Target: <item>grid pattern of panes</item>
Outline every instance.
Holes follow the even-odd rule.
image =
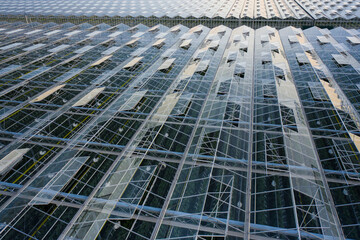
[[[360,17],[360,3],[355,0],[247,0],[200,0],[196,1],[186,0],[174,0],[170,1],[152,0],[79,0],[75,1],[71,0],[34,0],[30,1],[26,0],[0,0],[0,14],[23,15],[66,16],[107,16],[112,17],[116,16],[147,17],[153,16],[158,17],[166,16],[172,18],[178,16],[185,18],[190,16],[196,18],[200,18],[204,17],[213,18],[217,17],[224,18],[283,19],[344,19],[342,20],[357,19]]]
[[[360,103],[360,39],[358,30],[339,28],[330,30],[313,27],[306,30],[289,27],[279,30],[269,27],[254,29],[244,26],[233,29],[221,25],[213,28],[198,25],[190,29],[180,24],[170,28],[162,25],[146,26],[141,24],[131,27],[123,24],[117,25],[14,23],[0,22],[0,239],[194,239],[360,239],[359,200],[360,196]]]
[[[232,17],[236,18],[243,17],[258,18],[256,17],[273,18],[295,18],[299,19],[311,17],[299,5],[295,0],[268,0],[264,1],[236,0],[200,0],[196,1],[186,0],[174,0],[170,1],[152,0],[79,0],[75,1],[69,0],[56,1],[42,0],[35,0],[31,1],[21,0],[16,0],[10,1],[2,0],[0,3],[0,14],[16,14],[64,16],[107,16],[111,17],[118,16],[129,16],[136,17],[141,16],[148,17],[152,16],[159,17],[165,16],[170,17],[180,16],[185,17],[191,16],[196,18],[205,17],[212,18],[216,17],[227,18]]]

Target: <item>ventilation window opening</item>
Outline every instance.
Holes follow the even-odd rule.
[[[88,103],[87,102],[86,107],[91,108],[100,108],[98,107],[102,106],[102,101],[103,103],[102,99],[106,99],[108,96],[107,94],[101,93],[98,95]]]
[[[214,41],[210,41],[208,45],[208,48],[216,52],[219,46],[220,41],[218,40],[212,40]]]
[[[267,59],[263,59],[261,62],[261,63],[264,67],[265,68],[268,66],[272,63],[272,61]]]
[[[135,38],[131,40],[125,44],[127,46],[131,48],[133,48],[137,46],[140,40],[140,38]]]
[[[268,165],[269,164],[286,164],[286,157],[283,139],[282,137],[272,137],[272,138],[267,134],[266,133],[265,139],[266,155],[265,160],[269,168],[274,168]]]
[[[97,102],[96,99],[102,99],[98,96],[100,95],[101,97],[104,96],[102,93],[105,89],[105,87],[100,87],[102,88],[96,88],[91,91],[84,96],[73,105],[73,107],[80,107],[87,106],[88,104],[92,105],[92,104]]]
[[[261,60],[262,64],[266,69],[267,65],[268,65],[272,63],[272,59],[271,54],[270,52],[265,51],[261,53]]]
[[[211,156],[215,156],[216,152],[216,148],[220,134],[220,131],[212,131],[214,132],[209,132],[204,134],[202,141],[202,143],[200,149],[200,154],[202,155]]]
[[[243,57],[244,53],[246,53],[248,52],[248,47],[240,47],[239,50]]]
[[[235,35],[233,38],[233,42],[235,45],[236,46],[241,40],[241,36],[239,35]]]
[[[217,33],[219,37],[220,38],[221,38],[225,35],[226,31],[225,30],[221,30],[223,31],[220,31]]]
[[[303,53],[296,53],[296,58],[297,62],[299,65],[300,66],[309,65],[310,63],[310,62],[307,56]]]
[[[273,49],[271,50],[274,56],[275,56],[275,53],[280,54],[280,52],[278,48]]]
[[[172,115],[181,116],[185,116],[189,110],[191,106],[192,102],[191,100],[193,96],[193,94],[191,93],[186,93],[182,95],[175,106],[172,111]]]
[[[109,47],[113,46],[116,42],[115,40],[111,39],[107,41],[101,44],[101,45],[105,47]]]
[[[340,64],[337,62],[335,62],[335,64],[337,68],[341,68],[347,65],[343,64]]]
[[[356,36],[351,36],[353,37],[347,37],[347,42],[351,43],[353,45],[359,45],[360,43],[360,38]]]
[[[192,32],[198,35],[200,35],[203,31],[201,27],[195,27],[196,29]]]
[[[247,62],[240,62],[236,63],[235,71],[234,72],[234,76],[238,78],[243,79],[245,77],[246,63]]]
[[[350,61],[347,56],[345,53],[345,55],[343,54],[332,54],[332,58],[336,66],[339,68],[346,67],[344,66],[350,65]]]
[[[220,82],[217,93],[217,95],[225,95],[229,93],[231,85],[231,79],[230,79],[228,80],[227,80]]]
[[[120,31],[119,30],[116,26],[115,27],[111,27],[111,28],[107,30],[107,32],[111,32],[112,33]]]
[[[62,90],[65,85],[60,85],[58,86],[53,88],[45,92],[32,100],[31,103],[38,103],[36,102],[51,104],[51,103],[54,104],[60,105],[64,104],[64,99],[66,103],[70,96],[71,99],[72,94],[67,92],[67,91]]]
[[[146,100],[147,99],[146,96],[147,91],[145,90],[143,91],[141,91],[133,93],[130,97],[128,97],[126,101],[118,110],[119,111],[126,111],[135,112],[139,110]]]
[[[133,33],[137,31],[138,30],[140,29],[136,26],[135,26],[130,28],[126,31]]]
[[[215,45],[217,46],[210,46],[209,49],[212,50],[214,51],[212,52],[216,52],[218,49],[219,45]]]
[[[108,55],[110,55],[115,53],[120,49],[122,48],[120,47],[118,47],[115,46],[108,48],[104,51],[100,54],[107,56]]]
[[[176,34],[180,32],[181,30],[179,24],[178,26],[174,26],[174,27],[170,29],[171,32]]]
[[[250,36],[250,32],[249,31],[245,31],[244,33],[243,31],[243,35],[245,39]]]
[[[282,105],[280,105],[281,115],[282,122],[284,127],[287,127],[295,131],[297,131],[297,126],[295,117],[293,109],[290,108],[286,106]]]
[[[91,39],[85,39],[77,43],[77,45],[82,46],[87,46],[91,45],[92,41]]]
[[[312,97],[315,101],[328,101],[327,95],[325,90],[320,82],[308,82],[309,89],[311,93]]]
[[[203,60],[201,61],[200,61],[195,72],[203,76],[205,75],[209,67],[210,60]]]
[[[159,31],[160,29],[158,25],[157,25],[153,27],[148,30],[148,32],[154,33]]]
[[[134,58],[122,68],[129,71],[134,71],[138,69],[142,64],[142,61],[140,61],[144,58],[142,57],[136,57]]]
[[[230,51],[227,57],[227,63],[230,63],[235,62],[235,61],[237,57],[237,52],[236,51],[232,51],[231,53]]]
[[[276,74],[276,78],[284,81],[286,80],[285,75],[281,74],[277,75]]]
[[[165,44],[165,40],[167,39],[161,38],[163,39],[159,39],[155,42],[154,42],[152,46],[158,49],[162,48]]]
[[[232,125],[237,127],[239,126],[239,122],[240,120],[242,107],[240,103],[230,102],[227,104],[226,113],[224,119],[225,120],[229,121]]]
[[[330,83],[330,80],[328,78],[324,77],[323,77],[319,79],[328,83]],[[331,85],[330,84],[330,86],[331,86]]]
[[[143,82],[140,82],[134,86],[134,87],[132,88],[137,90],[142,88],[143,84]]]
[[[55,46],[59,46],[70,43],[71,42],[69,38],[66,38],[61,40],[57,42],[56,42]]]
[[[100,63],[93,66],[92,68],[99,70],[108,68],[112,63],[112,60],[108,59]]]
[[[290,35],[289,34],[288,39],[290,43],[290,45],[292,45],[299,42],[298,37],[297,39],[296,35]]]
[[[286,80],[285,73],[282,67],[280,67],[274,66],[274,72],[276,79],[277,79],[285,81]]]
[[[320,44],[320,45],[324,45],[330,43],[330,39],[328,37],[324,36],[318,36],[317,39]]]
[[[189,78],[187,78],[180,80],[180,81],[174,90],[174,92],[179,92],[184,90],[188,83],[189,82]]]
[[[181,43],[179,47],[184,49],[187,50],[189,49],[191,45],[192,39],[188,39],[186,40],[185,40]]]
[[[1,162],[2,163],[0,166],[0,175],[2,175],[8,171],[19,162],[23,159],[24,155],[31,149],[29,148],[25,148],[21,149],[17,149],[12,151],[6,155],[2,157]]]
[[[174,65],[175,58],[167,58],[160,66],[158,69],[160,71],[164,73],[169,73],[175,64]]]
[[[276,98],[277,94],[276,92],[276,88],[274,84],[268,83],[264,84],[263,85],[263,94],[264,98]]]
[[[135,104],[131,109],[125,110],[123,111],[127,111],[134,112],[139,111],[145,102],[146,101],[146,97],[142,97],[138,102],[138,103]]]

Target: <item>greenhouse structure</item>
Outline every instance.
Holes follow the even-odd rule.
[[[0,0],[0,134],[0,240],[41,239],[79,240],[84,239],[194,239],[207,240],[238,239],[273,240],[360,239],[360,20],[360,4],[356,1],[265,0],[173,1],[168,5],[161,0],[111,1],[79,1]]]

